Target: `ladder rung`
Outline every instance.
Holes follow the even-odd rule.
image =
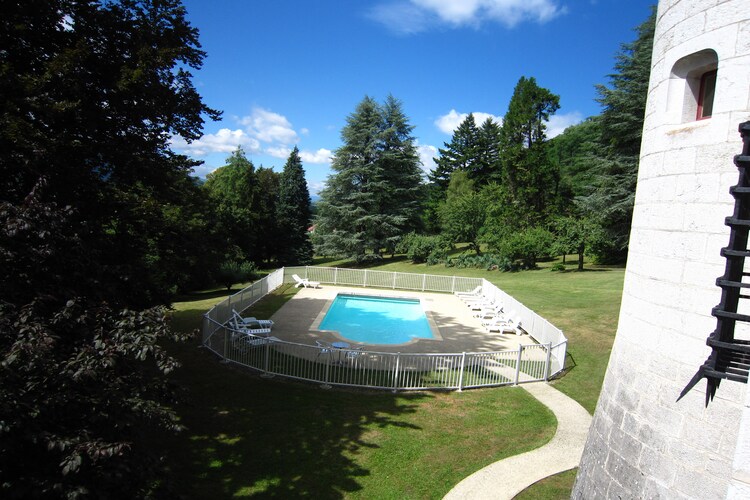
[[[750,284],[746,283],[728,280],[719,277],[716,281],[716,285],[721,287],[742,288],[750,288]]]
[[[744,228],[750,227],[750,220],[746,219],[740,219],[733,217],[727,217],[725,220],[725,224],[728,226],[733,226],[746,227]]]
[[[709,337],[706,343],[707,345],[721,349],[724,351],[732,351],[742,353],[746,355],[750,356],[750,345],[747,344],[747,341],[735,340],[731,342],[723,341]]]
[[[750,257],[750,250],[738,250],[726,248],[722,248],[720,254],[724,257]]]
[[[746,383],[748,382],[748,378],[747,374],[741,375],[737,375],[724,372],[710,368],[704,368],[704,372],[705,376],[709,378],[722,379],[728,379],[728,380]]]
[[[750,322],[750,316],[733,312],[726,311],[714,308],[712,311],[712,315],[718,318],[722,318],[731,319],[744,322]]]

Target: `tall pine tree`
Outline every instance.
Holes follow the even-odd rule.
[[[381,231],[381,245],[389,251],[393,250],[402,236],[418,229],[421,225],[420,217],[422,205],[422,174],[419,157],[412,132],[414,127],[408,123],[408,118],[403,112],[401,102],[390,94],[382,107],[381,141],[379,162],[386,188],[381,192],[380,209],[383,220]]]
[[[280,177],[280,180],[276,213],[278,232],[276,236],[277,257],[281,265],[309,265],[312,261],[312,245],[307,230],[311,222],[311,201],[303,167],[298,148],[295,146],[288,158]]]
[[[421,175],[419,171],[419,161],[408,121],[396,99],[390,95],[382,107],[369,97],[365,97],[347,119],[347,124],[341,131],[343,145],[335,152],[332,169],[335,173],[329,176],[326,187],[321,193],[316,222],[317,252],[326,255],[341,255],[360,261],[380,257],[382,250],[392,248],[400,237],[413,230],[417,221]]]
[[[501,170],[502,168],[500,154],[501,136],[502,132],[501,126],[491,118],[489,116],[483,123],[479,129],[478,138],[478,142],[476,150],[476,159],[470,172],[471,177],[479,187],[484,186],[491,182],[501,180]]]
[[[438,150],[439,156],[434,159],[436,166],[428,175],[429,180],[439,188],[440,194],[443,196],[450,182],[451,174],[456,170],[471,171],[477,159],[477,150],[480,139],[480,133],[472,113],[470,113],[455,130],[450,143],[444,143],[445,147]]]
[[[545,218],[556,196],[559,183],[559,170],[549,158],[545,124],[559,108],[559,97],[548,90],[537,85],[535,78],[521,77],[516,86],[501,128],[501,140],[503,171],[503,182],[520,216],[533,224]]]

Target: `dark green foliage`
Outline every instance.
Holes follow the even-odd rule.
[[[63,206],[76,206],[73,224],[85,226],[80,235],[98,248],[107,282],[118,282],[117,293],[129,295],[129,302],[145,305],[168,299],[170,286],[154,271],[171,257],[166,253],[153,253],[165,223],[163,205],[183,205],[182,194],[175,188],[196,163],[166,150],[171,134],[191,139],[199,138],[204,114],[217,118],[218,114],[204,105],[191,83],[189,69],[199,67],[204,54],[199,49],[196,30],[190,27],[178,2],[78,2],[55,0],[4,4],[0,30],[0,96],[0,191],[4,200],[19,204],[42,176],[48,184],[43,196]]]
[[[508,193],[518,214],[535,219],[537,223],[541,222],[555,209],[559,199],[560,174],[556,164],[549,157],[545,122],[559,109],[559,97],[548,90],[538,86],[534,78],[521,77],[516,86],[503,121],[501,130],[502,184]]]
[[[227,158],[227,165],[216,170],[208,175],[204,187],[218,215],[222,226],[221,230],[227,237],[222,246],[227,256],[260,264],[271,260],[276,256],[277,246],[273,243],[277,235],[276,216],[276,204],[279,188],[279,175],[270,169],[261,167],[256,170],[251,161],[247,159],[243,150],[239,148]]]
[[[481,187],[494,180],[499,180],[501,176],[500,147],[500,139],[501,127],[489,117],[481,126],[477,127],[473,114],[469,114],[454,132],[450,143],[445,143],[443,148],[439,149],[440,156],[434,159],[436,163],[435,169],[428,174],[430,185],[428,206],[432,208],[432,213],[437,214],[439,205],[444,201],[452,175],[456,172],[465,172],[477,187]]]
[[[167,493],[159,489],[165,466],[149,437],[178,429],[171,390],[162,377],[176,365],[160,347],[159,341],[171,336],[164,307],[150,307],[168,301],[174,291],[205,279],[218,259],[211,248],[216,242],[215,221],[189,172],[196,163],[168,150],[169,138],[176,135],[191,140],[199,137],[205,115],[215,119],[219,114],[204,105],[191,83],[189,70],[199,68],[204,55],[178,1],[33,1],[4,3],[0,20],[0,202],[0,495],[4,498],[144,498]]]
[[[163,472],[158,450],[151,448],[147,436],[180,428],[173,412],[166,404],[172,402],[171,388],[152,372],[166,374],[176,366],[159,345],[158,340],[173,336],[167,324],[167,311],[160,307],[140,311],[111,308],[102,298],[118,303],[110,288],[103,287],[97,255],[77,233],[74,210],[39,201],[42,185],[20,205],[0,203],[0,433],[0,493],[7,498],[100,496],[104,497],[142,497],[152,490]]]
[[[556,235],[556,239],[552,251],[557,254],[577,253],[578,257],[578,271],[583,270],[584,262],[584,257],[586,250],[599,243],[605,236],[598,218],[593,215],[580,216],[562,216],[554,218],[552,222],[553,229]]]
[[[588,210],[601,215],[607,235],[595,248],[602,262],[624,262],[627,253],[638,168],[639,154],[649,79],[655,22],[655,10],[651,16],[637,28],[637,39],[633,42],[622,46],[615,65],[616,73],[610,75],[611,87],[598,86],[599,101],[604,107],[601,117],[601,135],[606,154],[601,174],[595,181],[595,188],[585,201]]]
[[[278,253],[280,249],[277,240],[280,228],[277,222],[277,205],[280,193],[281,176],[270,168],[260,166],[256,171],[256,179],[257,183],[256,192],[253,201],[252,211],[254,215],[255,225],[253,231],[256,236],[254,243],[253,252],[255,261],[267,265],[273,262],[278,262]]]
[[[479,145],[479,132],[473,115],[471,112],[454,132],[450,143],[444,143],[444,148],[438,149],[439,157],[435,158],[436,168],[428,174],[429,181],[438,187],[441,196],[449,186],[451,176],[455,170],[471,171],[477,159],[477,149]]]
[[[501,126],[488,117],[481,126],[479,130],[477,150],[477,159],[471,171],[471,177],[479,187],[486,185],[491,182],[502,180],[501,145]]]
[[[275,243],[279,263],[284,266],[295,265],[309,265],[312,261],[312,244],[307,232],[312,220],[310,197],[301,160],[299,156],[299,150],[295,146],[288,159],[280,177],[279,196],[276,211],[276,222],[278,229]]]
[[[217,282],[224,285],[229,291],[234,284],[247,282],[256,279],[257,275],[257,268],[253,263],[244,261],[229,260],[224,262],[220,265],[216,275]]]
[[[551,256],[554,240],[554,235],[549,231],[540,227],[531,227],[526,229],[518,231],[512,231],[505,234],[500,238],[496,239],[492,248],[508,259],[515,261],[520,260],[524,268],[528,269],[532,269],[536,268],[536,263],[539,258]]]
[[[315,240],[318,254],[345,256],[360,261],[380,258],[383,249],[392,251],[401,237],[417,228],[420,222],[420,206],[422,193],[419,160],[411,133],[412,129],[402,111],[400,102],[390,96],[382,107],[367,96],[358,105],[354,113],[347,118],[347,125],[341,130],[343,145],[336,151],[332,165],[333,174],[328,179],[318,204]]]
[[[552,156],[561,169],[563,190],[570,189],[569,197],[575,198],[575,203],[568,203],[564,212],[588,219],[590,224],[598,224],[597,235],[587,243],[587,250],[601,263],[623,262],[627,256],[627,252],[637,176],[639,153],[650,71],[655,19],[655,12],[637,28],[637,38],[633,43],[624,44],[616,57],[615,72],[610,77],[610,86],[597,85],[598,100],[603,106],[602,114],[568,129],[552,141]]]
[[[611,146],[616,154],[637,158],[640,151],[643,123],[648,90],[656,15],[656,11],[654,7],[649,18],[636,28],[637,40],[622,45],[620,52],[616,55],[615,72],[609,75],[610,86],[600,85],[596,87],[599,96],[598,101],[603,107],[601,118],[603,143]]]
[[[414,128],[403,111],[401,102],[389,94],[381,108],[382,119],[380,137],[379,162],[385,187],[380,193],[379,206],[383,221],[379,236],[383,241],[382,245],[391,253],[402,236],[421,227],[421,215],[424,190],[422,185],[423,177],[419,157],[412,132]]]
[[[446,267],[465,268],[474,268],[490,270],[510,271],[514,271],[518,270],[518,266],[509,259],[500,255],[491,253],[485,253],[481,255],[469,254],[463,254],[457,257],[452,257],[446,260]]]
[[[407,258],[416,264],[426,262],[431,265],[447,260],[448,253],[451,249],[452,245],[441,236],[427,236],[414,233],[410,233],[403,237],[396,248],[397,252],[406,254]]]
[[[571,199],[576,197],[589,195],[607,163],[606,159],[607,151],[601,141],[601,124],[600,117],[591,117],[580,123],[569,127],[560,135],[550,140],[550,156],[559,166],[561,178],[570,191],[567,196]]]
[[[488,201],[487,197],[474,191],[474,184],[468,177],[468,173],[458,169],[452,174],[450,184],[447,190],[447,199],[439,208],[440,219],[444,237],[452,243],[465,242],[479,255],[480,247],[479,239],[487,219],[487,207]]]

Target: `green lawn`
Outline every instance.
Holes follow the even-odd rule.
[[[265,379],[239,368],[220,363],[214,355],[197,347],[198,338],[191,344],[171,344],[167,347],[184,365],[170,377],[184,392],[178,411],[186,430],[177,438],[165,437],[157,445],[163,448],[175,478],[173,489],[188,498],[225,498],[239,496],[309,496],[317,498],[440,498],[465,476],[499,459],[539,447],[551,439],[555,428],[554,415],[519,387],[468,391],[461,393],[407,393],[325,390],[316,385]],[[195,295],[175,304],[174,327],[184,330],[198,328],[202,312],[226,295],[222,290]],[[251,309],[259,317],[268,316],[297,290],[286,286]]]
[[[573,469],[546,478],[534,484],[517,495],[514,500],[570,500],[572,487],[576,477],[577,469]]]
[[[523,390],[511,387],[450,393],[403,393],[324,390],[315,385],[263,379],[242,369],[222,364],[211,354],[197,347],[198,337],[192,345],[170,345],[170,349],[184,364],[172,377],[184,391],[184,401],[177,407],[187,429],[179,438],[164,438],[163,445],[175,474],[177,492],[191,498],[223,498],[235,496],[312,496],[318,498],[439,498],[465,476],[496,460],[541,446],[551,438],[555,425],[554,416]],[[393,271],[485,277],[563,329],[570,340],[567,373],[554,384],[593,412],[614,336],[623,278],[623,268],[602,268],[580,272],[553,273],[547,269],[510,273],[416,265],[395,259],[373,268]],[[193,295],[176,304],[173,325],[180,330],[199,328],[201,314],[227,294],[220,290]],[[559,498],[569,493],[575,473],[568,473],[526,491],[527,498]],[[285,287],[252,308],[253,316],[268,317],[297,291],[291,287]]]
[[[577,400],[593,415],[614,339],[619,312],[625,268],[587,265],[584,271],[553,272],[549,270],[550,263],[540,263],[540,269],[513,273],[468,269],[447,268],[442,265],[432,266],[416,265],[400,260],[372,268],[390,271],[480,277],[487,279],[563,330],[569,341],[566,374],[554,383],[555,387]]]

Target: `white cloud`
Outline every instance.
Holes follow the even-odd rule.
[[[544,23],[564,13],[566,9],[560,4],[560,0],[393,0],[388,3],[381,3],[370,10],[369,14],[371,18],[383,24],[396,33],[411,34],[425,31],[433,26],[446,25],[455,28],[467,26],[477,27],[486,22],[495,22],[511,28],[523,22],[531,22]]]
[[[305,163],[320,164],[329,164],[331,161],[332,152],[324,147],[314,152],[303,150],[299,152],[300,159]],[[278,146],[276,147],[269,147],[264,150],[265,153],[276,158],[287,159],[293,149],[283,146]]]
[[[562,133],[568,127],[580,123],[583,119],[581,113],[577,112],[570,112],[572,113],[555,115],[551,116],[547,124],[547,138],[553,138]]]
[[[320,181],[316,182],[309,182],[308,180],[308,191],[309,191],[311,195],[318,195],[325,187],[325,182]]]
[[[207,175],[215,170],[220,167],[213,166],[205,163],[193,168],[193,174],[200,178],[205,179]]]
[[[245,128],[246,132],[251,136],[262,142],[272,143],[273,142],[287,145],[297,143],[298,137],[290,122],[285,116],[260,108],[254,108],[252,112],[249,116],[242,117],[239,121]]]
[[[484,4],[494,2],[484,2],[480,0],[411,0],[411,3],[422,9],[435,14],[443,21],[451,24],[458,25],[469,23],[473,21]]]
[[[194,157],[201,157],[213,153],[231,153],[240,145],[246,152],[256,154],[266,154],[272,157],[286,160],[291,152],[293,145],[299,142],[299,137],[289,120],[285,116],[256,106],[249,115],[235,119],[243,128],[232,130],[224,127],[214,134],[206,134],[198,140],[188,144],[185,140],[179,137],[173,137],[170,144],[175,150]],[[332,150],[321,148],[315,151],[301,150],[300,156],[304,163],[319,164],[331,164]],[[308,135],[310,131],[306,128],[300,128],[300,134]],[[198,167],[196,173],[206,174],[204,167]]]
[[[314,152],[304,151],[300,151],[300,157],[304,163],[322,164],[330,164],[332,160],[332,151],[324,148],[321,148]]]
[[[188,143],[182,137],[173,137],[171,140],[172,147],[181,152],[194,156],[204,156],[211,153],[230,153],[237,149],[238,146],[242,146],[247,152],[257,152],[260,147],[259,142],[240,129],[234,130],[224,128],[213,134],[206,134],[199,139]]]
[[[469,113],[460,113],[454,109],[451,109],[448,113],[438,118],[434,123],[438,129],[447,134],[452,134],[459,125],[465,120]],[[502,117],[483,112],[473,112],[475,122],[478,127],[482,125],[487,118],[490,118],[501,126],[502,122]]]
[[[283,146],[275,146],[269,147],[264,149],[264,153],[268,154],[270,156],[277,158],[283,159],[287,159],[292,150],[293,149]]]
[[[407,1],[401,0],[397,0],[393,2],[376,5],[369,10],[368,17],[382,24],[395,33],[404,35],[408,35],[426,31],[431,23],[430,15],[427,11]]]
[[[438,154],[438,148],[434,146],[430,145],[423,145],[417,144],[417,149],[420,159],[422,163],[422,169],[426,174],[435,169],[436,165],[434,159]]]

